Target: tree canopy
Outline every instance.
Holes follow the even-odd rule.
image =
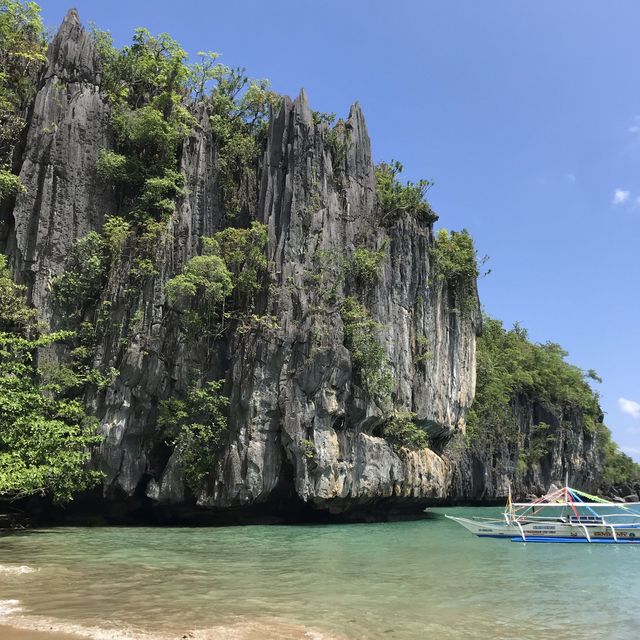
[[[71,332],[42,333],[37,329],[35,311],[24,303],[24,287],[15,284],[12,280],[4,256],[0,255],[0,498],[15,498],[36,493],[49,495],[58,502],[71,499],[74,493],[92,486],[100,478],[100,474],[87,468],[91,447],[101,440],[96,434],[97,421],[86,414],[81,398],[68,397],[66,388],[55,374],[56,368],[39,366],[36,351],[71,338]]]

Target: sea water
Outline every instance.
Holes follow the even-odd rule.
[[[537,544],[478,538],[442,516],[444,512],[465,516],[494,514],[494,509],[433,509],[430,519],[415,522],[308,526],[255,526],[212,528],[61,528],[20,532],[0,537],[0,624],[71,631],[95,638],[199,638],[363,638],[401,640],[419,638],[640,638],[640,545]]]

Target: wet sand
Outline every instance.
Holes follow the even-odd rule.
[[[56,631],[36,631],[19,629],[7,626],[0,625],[0,637],[3,640],[78,640],[78,636],[74,636],[66,634],[62,634]]]
[[[344,636],[328,635],[275,619],[264,619],[259,621],[247,622],[228,625],[223,625],[176,634],[164,635],[148,634],[140,635],[115,632],[85,628],[79,628],[78,633],[71,634],[58,631],[53,627],[49,630],[40,626],[36,630],[14,627],[0,624],[0,640],[89,640],[93,638],[121,640],[261,640],[346,640]]]

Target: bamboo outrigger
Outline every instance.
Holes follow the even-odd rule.
[[[512,503],[510,492],[502,519],[477,517],[467,518],[450,516],[446,517],[457,522],[479,537],[509,538],[513,541],[525,542],[612,543],[640,543],[640,502],[622,503],[611,502],[565,485],[532,502],[524,503]]]

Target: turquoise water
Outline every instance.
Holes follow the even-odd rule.
[[[494,509],[434,509],[432,519],[418,522],[330,526],[195,528],[66,528],[30,532],[0,538],[0,622],[23,626],[79,630],[94,637],[178,637],[190,630],[198,637],[405,639],[416,638],[634,638],[640,635],[640,546],[524,544],[501,540],[476,538],[441,514],[486,515]]]

